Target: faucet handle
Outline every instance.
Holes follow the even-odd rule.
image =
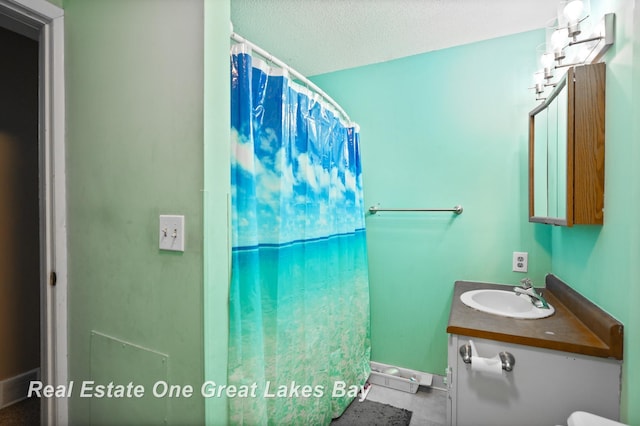
[[[524,278],[520,280],[520,284],[521,283],[523,288],[526,289],[528,289],[532,287],[533,285],[533,283],[531,279],[527,277]]]

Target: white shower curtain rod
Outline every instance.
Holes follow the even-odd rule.
[[[330,103],[343,117],[349,123],[351,123],[351,119],[341,106],[332,98],[321,89],[302,74],[258,46],[232,31],[230,37],[233,40],[239,43],[243,43],[249,45],[252,50],[269,61],[286,70],[297,79],[310,89],[317,93]]]

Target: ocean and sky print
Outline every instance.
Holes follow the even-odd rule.
[[[370,352],[369,309],[369,291],[358,126],[344,123],[328,104],[317,95],[290,80],[285,72],[251,56],[248,46],[239,44],[231,49],[231,102],[232,272],[230,294],[230,331],[228,384],[244,391],[241,396],[230,398],[230,421],[234,424],[327,424],[344,410],[368,377]]]

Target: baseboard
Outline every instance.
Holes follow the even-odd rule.
[[[31,381],[40,380],[40,368],[34,369],[16,376],[0,381],[0,409],[20,401],[26,399],[29,386]]]
[[[431,388],[440,390],[444,391],[447,391],[446,377],[441,375],[433,374],[433,378],[431,386]]]

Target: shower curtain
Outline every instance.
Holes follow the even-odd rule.
[[[232,272],[230,294],[230,320],[228,386],[235,392],[229,398],[231,424],[287,424],[322,425],[341,414],[370,374],[369,292],[358,130],[355,125],[345,125],[329,105],[317,95],[292,81],[285,70],[274,68],[252,55],[248,45],[238,44],[231,49],[231,94]]]

